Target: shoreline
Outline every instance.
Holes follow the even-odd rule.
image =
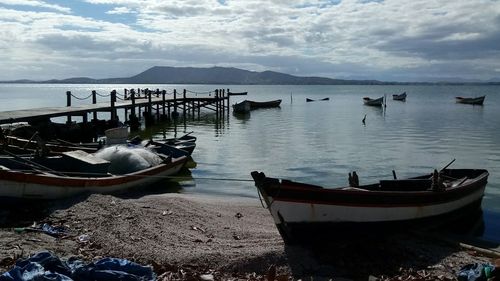
[[[95,194],[69,201],[60,202],[45,214],[38,212],[36,216],[25,214],[19,217],[12,217],[12,221],[0,229],[0,272],[9,270],[17,258],[26,257],[44,250],[48,250],[61,258],[77,257],[88,262],[107,257],[123,258],[145,265],[152,265],[157,276],[178,276],[182,280],[198,277],[203,274],[211,274],[217,279],[250,279],[263,278],[269,274],[294,279],[313,277],[333,277],[348,280],[367,280],[370,276],[384,280],[394,280],[411,276],[418,277],[422,280],[434,280],[440,276],[446,280],[453,280],[461,266],[477,262],[492,262],[493,258],[472,248],[467,249],[437,240],[404,233],[381,237],[362,236],[341,240],[323,241],[320,246],[285,246],[267,210],[261,206],[258,199],[229,197],[219,198],[209,195],[168,193],[164,194],[152,194],[129,193],[115,196]],[[58,239],[41,232],[16,232],[13,228],[29,226],[34,220],[37,224],[46,223],[55,226],[64,225],[69,231],[66,237]]]

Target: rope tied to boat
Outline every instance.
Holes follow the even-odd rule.
[[[263,204],[263,200],[261,194],[259,190],[257,190],[258,196],[260,202],[262,207],[265,209],[269,209],[270,206],[266,207],[264,203]]]
[[[118,176],[125,176],[143,178],[158,178],[162,179],[185,180],[209,180],[218,181],[241,182],[252,182],[254,181],[249,179],[235,178],[230,178],[200,177],[178,176],[166,176],[144,175],[120,174],[101,173],[93,172],[85,172],[63,171],[56,171],[46,167],[40,165],[35,162],[31,161],[27,162],[26,159],[22,159],[22,162],[11,159],[13,161],[20,163],[24,163],[29,166],[34,166],[35,169],[37,164],[41,168],[32,170],[20,169],[16,169],[11,171],[22,172],[40,172],[41,169],[44,169],[49,172],[53,173],[57,173],[66,177],[71,175],[76,176],[99,176],[103,177]]]

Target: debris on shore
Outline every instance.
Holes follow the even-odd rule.
[[[95,194],[80,199],[76,202],[66,202],[40,212],[17,210],[15,214],[2,212],[0,235],[0,273],[11,269],[17,260],[29,257],[44,251],[48,251],[64,259],[75,257],[87,262],[93,262],[108,257],[124,259],[143,265],[151,266],[159,280],[287,280],[331,278],[335,280],[455,280],[461,268],[470,264],[492,264],[498,268],[500,264],[499,257],[491,257],[480,252],[409,234],[396,234],[385,237],[371,237],[369,233],[359,238],[326,241],[310,246],[285,246],[267,210],[263,209],[256,199],[226,199],[182,194],[128,195],[121,197]],[[61,230],[64,235],[52,235],[45,231],[34,231],[44,224],[51,231]]]

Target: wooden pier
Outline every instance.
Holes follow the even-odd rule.
[[[170,94],[166,90],[132,89],[124,89],[123,94],[119,94],[116,90],[111,91],[108,95],[102,95],[93,90],[89,96],[82,98],[73,95],[70,91],[66,92],[66,107],[52,107],[38,108],[0,112],[0,124],[6,124],[18,122],[29,122],[35,120],[49,119],[55,117],[67,117],[67,122],[72,122],[72,117],[77,116],[81,117],[83,123],[87,123],[90,118],[97,120],[97,113],[102,112],[109,112],[111,116],[109,120],[118,120],[117,110],[124,110],[125,121],[139,120],[143,116],[146,121],[146,126],[151,122],[189,116],[192,117],[199,116],[203,108],[215,112],[217,118],[223,118],[230,112],[230,98],[231,94],[229,90],[219,89],[209,92],[194,92],[184,89],[181,94],[174,90]],[[83,100],[89,99],[91,103],[84,105],[72,105],[72,98]],[[104,98],[109,97],[109,102],[97,102],[97,96]]]

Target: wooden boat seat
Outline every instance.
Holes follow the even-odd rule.
[[[432,184],[432,180],[428,179],[403,179],[399,180],[380,180],[380,190],[385,191],[423,191],[431,189]]]
[[[444,182],[445,187],[448,188],[453,188],[458,186],[466,182],[468,179],[467,177],[463,177],[455,180]]]

